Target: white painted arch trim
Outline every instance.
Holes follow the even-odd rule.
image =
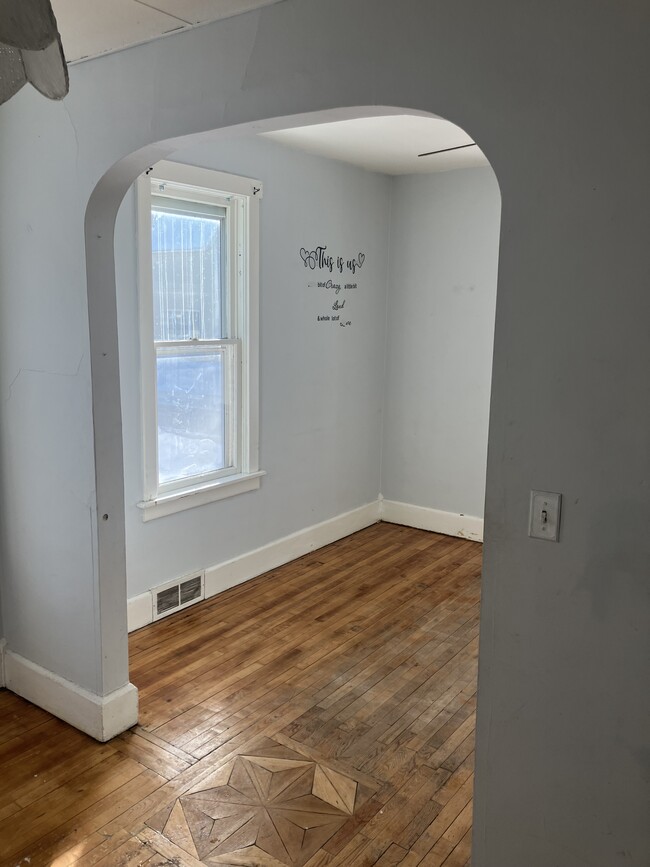
[[[205,595],[206,599],[360,530],[381,520],[477,541],[483,541],[483,519],[471,516],[463,515],[386,500],[381,497],[376,501],[304,529],[222,563],[205,568]],[[128,628],[130,632],[152,623],[152,592],[148,591],[128,600]]]
[[[5,648],[4,656],[6,688],[42,708],[101,742],[108,740],[138,723],[138,692],[135,686],[129,683],[106,696],[98,696]]]

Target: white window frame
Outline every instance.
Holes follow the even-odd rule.
[[[262,194],[262,184],[256,180],[169,161],[161,161],[137,180],[138,273],[139,277],[142,433],[144,482],[144,498],[138,504],[146,521],[259,488],[264,472],[259,469],[259,205]],[[228,431],[233,460],[228,468],[190,479],[159,484],[156,376],[157,354],[154,331],[151,227],[152,195],[204,204],[217,205],[226,209],[227,277],[227,303],[230,329],[227,339],[180,341],[174,345],[199,352],[202,346],[223,351],[235,366],[234,377],[235,388],[229,404]]]

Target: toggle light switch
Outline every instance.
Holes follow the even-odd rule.
[[[562,495],[558,493],[538,491],[531,491],[530,506],[529,537],[555,542],[559,541],[559,534],[561,503]]]

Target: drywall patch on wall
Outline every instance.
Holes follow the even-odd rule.
[[[94,694],[9,650],[5,650],[5,675],[6,685],[10,690],[84,732],[99,741],[105,742],[138,722],[138,693],[136,687],[129,683],[104,697]]]
[[[475,516],[455,513],[389,500],[381,499],[381,520],[438,533],[467,539],[479,542],[483,542],[483,518]]]

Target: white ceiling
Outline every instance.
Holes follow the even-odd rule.
[[[57,0],[51,0],[61,36],[65,55],[69,63],[87,59],[159,38],[168,33],[186,29],[215,20],[225,18],[279,1],[275,0],[145,0]]]
[[[477,145],[428,156],[417,155],[470,144],[473,140],[459,127],[441,118],[409,115],[392,116],[367,117],[288,129],[262,134],[274,141],[318,155],[354,164],[368,170],[394,175],[435,172],[489,165],[488,161]]]

